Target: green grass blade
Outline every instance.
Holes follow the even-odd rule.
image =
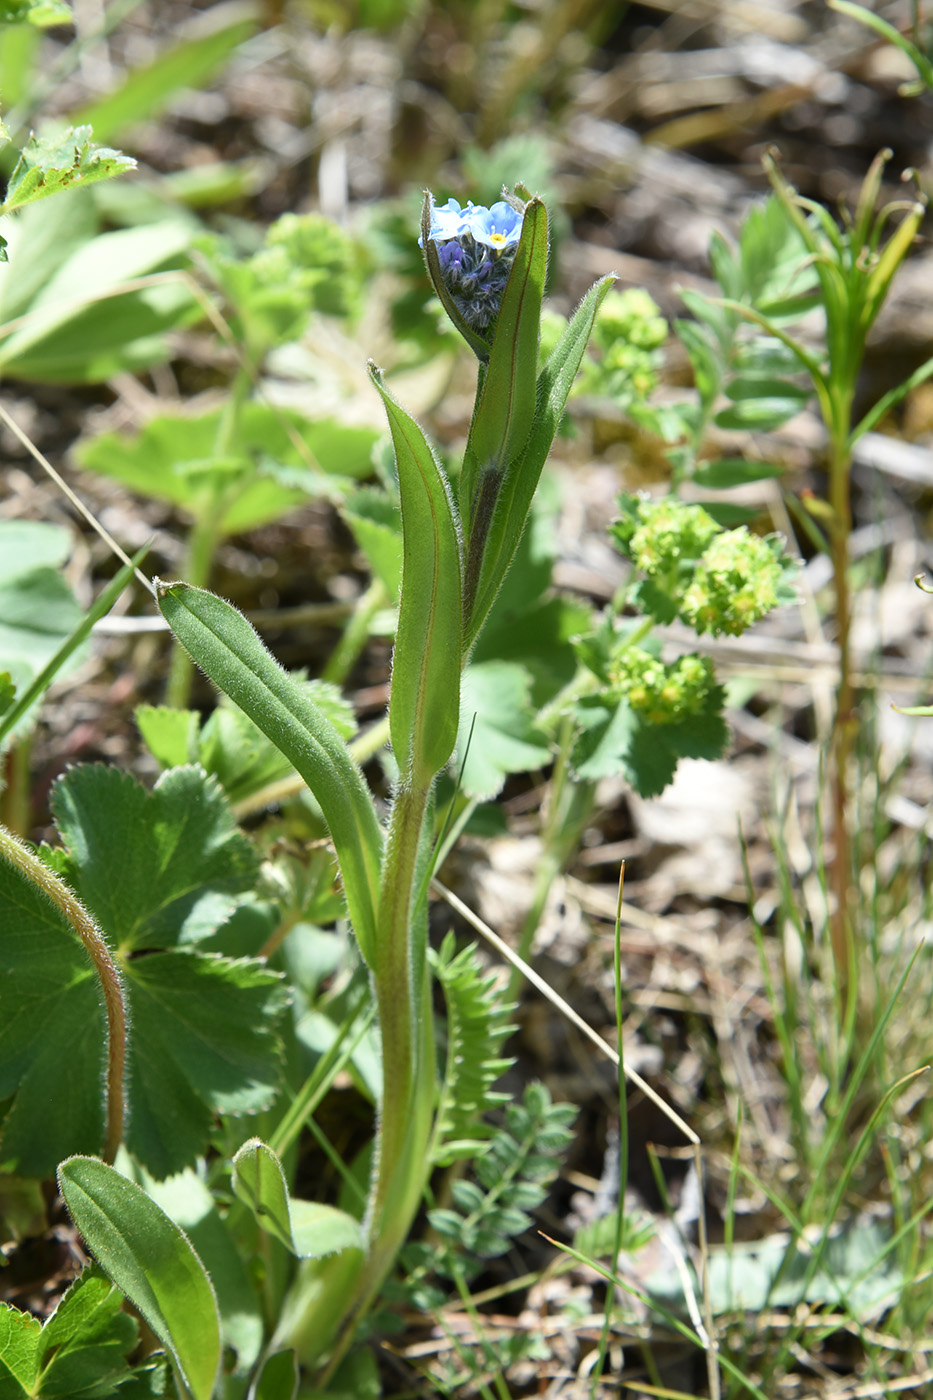
[[[166,106],[179,89],[202,87],[235,50],[257,30],[257,21],[251,18],[241,19],[232,24],[203,35],[182,41],[157,57],[152,63],[130,72],[122,86],[81,111],[74,121],[91,125],[96,141],[103,142],[149,118]]]
[[[915,66],[920,77],[926,86],[933,92],[933,66],[920,49],[880,16],[865,8],[848,0],[828,0],[829,7],[849,16],[870,28],[903,52]]]
[[[107,614],[131,579],[137,567],[148,551],[148,544],[134,556],[130,563],[123,567],[95,601],[84,619],[0,721],[0,742],[37,700],[45,693],[66,661],[89,635],[95,623]]]

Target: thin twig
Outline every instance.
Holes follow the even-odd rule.
[[[2,405],[0,405],[0,418],[63,493],[71,504],[100,536],[122,563],[134,569],[134,573],[154,599],[156,596],[155,589],[149,578],[138,568],[134,567],[130,558],[113,537],[72,490],[44,455],[23,431]]]

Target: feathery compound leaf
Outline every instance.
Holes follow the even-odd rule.
[[[507,1128],[500,1129],[475,1157],[473,1170],[479,1184],[466,1180],[458,1181],[451,1192],[457,1209],[428,1211],[429,1222],[450,1244],[435,1258],[434,1267],[439,1274],[471,1273],[471,1262],[462,1256],[471,1253],[479,1259],[498,1256],[510,1247],[511,1238],[528,1228],[532,1222],[526,1212],[539,1206],[546,1196],[548,1183],[555,1177],[572,1138],[571,1126],[578,1110],[571,1104],[553,1104],[545,1085],[534,1083],[527,1086],[522,1104],[513,1104],[506,1110]],[[474,1258],[473,1273],[479,1267]]]
[[[447,1046],[445,1074],[435,1132],[433,1158],[441,1166],[476,1154],[494,1130],[483,1121],[483,1114],[505,1102],[508,1097],[491,1087],[514,1061],[500,1056],[502,1043],[515,1027],[506,1020],[514,1006],[505,1003],[495,975],[484,973],[474,943],[455,955],[455,937],[449,933],[433,962],[435,974],[442,987],[447,1008]]]

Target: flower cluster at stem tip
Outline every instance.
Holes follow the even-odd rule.
[[[652,724],[676,723],[703,712],[717,687],[712,662],[695,654],[684,656],[667,665],[640,647],[632,646],[624,651],[617,664],[612,679],[633,710],[639,712]]]
[[[778,604],[780,583],[783,571],[778,555],[784,545],[776,535],[765,538],[750,533],[745,525],[717,536],[704,552],[679,607],[680,616],[699,633],[739,635]]]
[[[436,244],[443,281],[463,320],[476,330],[485,331],[496,319],[520,238],[523,213],[504,200],[487,207],[474,205],[470,200],[464,209],[456,199],[451,198],[443,206],[432,206],[429,238]]]
[[[635,566],[672,601],[676,613],[698,633],[739,635],[784,600],[787,563],[782,559],[783,543],[779,536],[760,537],[743,526],[725,531],[704,508],[672,498],[656,501],[645,496],[620,498],[624,518],[612,527],[614,536]]]

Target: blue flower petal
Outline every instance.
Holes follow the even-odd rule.
[[[470,204],[461,216],[463,225],[475,240],[498,252],[518,244],[521,234],[523,215],[505,201],[498,201],[489,208]]]
[[[450,198],[444,206],[433,206],[431,212],[430,238],[436,241],[443,241],[458,237],[464,228],[464,212],[456,199]]]

